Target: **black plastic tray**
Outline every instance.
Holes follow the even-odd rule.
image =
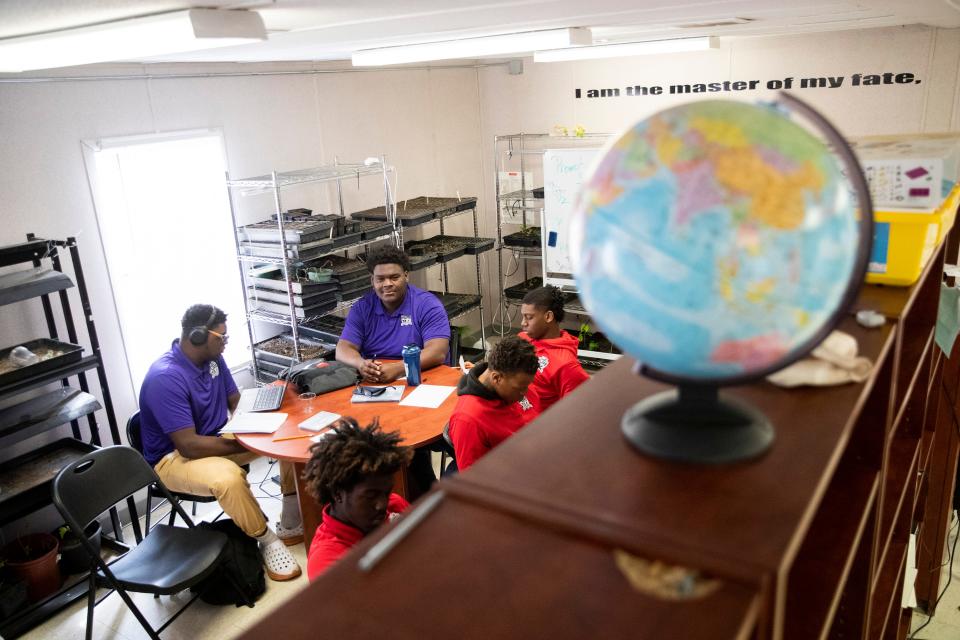
[[[51,480],[61,469],[71,462],[96,449],[95,446],[70,438],[64,438],[0,464],[0,525],[24,516],[42,506],[50,503]]]
[[[345,323],[345,319],[332,315],[317,318],[300,324],[300,330],[306,335],[311,335],[323,340],[332,339],[337,340],[342,333]],[[314,333],[309,332],[314,329]]]
[[[266,361],[289,367],[293,362],[293,358],[276,352],[278,341],[292,348],[293,340],[292,333],[284,333],[254,345],[258,360]],[[299,338],[302,359],[328,358],[334,355],[336,345],[328,341],[319,340],[312,336],[302,335]]]
[[[329,268],[333,269],[333,279],[339,282],[352,279],[357,277],[361,274],[366,273],[366,264],[356,259],[345,258],[334,254],[320,256],[304,264],[304,267],[314,267]]]
[[[465,254],[470,255],[475,255],[493,249],[495,242],[494,238],[490,238],[467,236],[452,236],[445,235],[441,236],[437,236],[437,239],[443,239],[451,242],[455,242],[463,245]]]
[[[445,216],[476,207],[477,197],[450,197],[421,196],[396,203],[396,217],[402,226],[414,226],[426,223],[439,216]],[[354,219],[388,221],[385,207],[380,206],[351,214]]]
[[[504,296],[509,299],[516,300],[522,300],[526,293],[543,285],[542,277],[535,276],[527,280],[512,286],[504,289]]]
[[[0,362],[6,362],[13,349],[17,346],[23,346],[32,352],[39,348],[55,349],[62,352],[60,355],[39,362],[35,364],[13,369],[0,374],[0,388],[6,385],[79,361],[82,357],[83,347],[46,338],[41,338],[3,349],[0,353]]]
[[[392,225],[388,222],[372,221],[365,221],[361,226],[361,238],[364,240],[368,240],[380,237],[392,233],[393,229]]]
[[[303,244],[321,240],[330,237],[332,232],[333,222],[318,217],[314,219],[310,216],[302,216],[295,220],[285,221],[284,236],[288,243]],[[275,219],[260,222],[240,227],[241,239],[252,242],[280,243],[280,234]]]
[[[530,233],[516,232],[503,236],[502,241],[504,246],[522,247],[529,248],[537,248],[541,247],[541,240],[540,227],[527,227],[530,229],[535,229],[537,233]]]
[[[351,233],[333,237],[333,249],[355,244],[361,241],[362,233],[358,231]]]

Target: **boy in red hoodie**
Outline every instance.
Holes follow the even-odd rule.
[[[538,361],[538,370],[531,387],[532,394],[536,399],[538,413],[546,410],[564,396],[590,378],[581,366],[577,357],[578,340],[560,327],[559,323],[564,319],[564,296],[557,287],[545,286],[530,291],[523,298],[521,309],[521,331],[518,336],[528,341],[535,347]]]
[[[323,505],[322,522],[317,528],[308,552],[307,570],[309,579],[313,581],[366,535],[407,508],[410,504],[399,495],[392,493],[394,473],[410,460],[413,453],[410,448],[399,446],[400,435],[381,431],[376,419],[367,427],[360,427],[353,418],[345,417],[334,424],[332,432],[310,448],[311,458],[306,464],[304,475],[309,492]]]
[[[474,366],[460,380],[457,390],[459,398],[448,423],[447,432],[453,445],[457,469],[463,471],[530,421],[536,412],[534,406],[525,396],[537,370],[537,358],[532,344],[513,336],[507,336],[491,349],[486,362]]]

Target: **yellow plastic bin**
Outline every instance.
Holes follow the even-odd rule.
[[[874,211],[874,240],[866,279],[868,283],[909,286],[916,282],[935,249],[953,226],[960,201],[960,184],[956,184],[939,208],[933,211]]]

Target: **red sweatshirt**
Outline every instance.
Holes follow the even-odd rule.
[[[459,471],[464,471],[476,461],[514,433],[535,417],[537,413],[532,402],[526,398],[519,402],[506,404],[492,391],[479,382],[479,377],[487,368],[487,363],[482,363],[470,369],[461,379],[457,389],[459,398],[448,423],[448,431],[455,450],[455,457]]]
[[[307,567],[309,580],[314,581],[331,565],[362,539],[364,535],[362,531],[331,516],[329,512],[330,504],[323,508],[323,518],[321,523],[317,528],[308,553]],[[387,505],[387,522],[410,506],[404,498],[397,494],[391,494]]]
[[[530,388],[532,391],[531,396],[536,398],[538,413],[546,410],[589,378],[577,359],[578,339],[562,329],[560,337],[550,339],[532,340],[526,332],[520,332],[519,336],[534,345],[538,359],[538,371]]]

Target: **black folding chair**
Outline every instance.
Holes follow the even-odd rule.
[[[135,412],[126,423],[126,432],[128,443],[143,456],[143,450],[140,419],[140,412]],[[216,502],[216,498],[212,496],[206,496],[177,492],[170,492],[177,500],[192,502],[191,515],[196,516],[197,503],[205,503]],[[147,491],[145,510],[145,535],[150,532],[152,512],[152,502],[154,498],[163,498],[156,486],[150,486]],[[175,521],[177,511],[172,509],[170,513],[168,524],[172,526]],[[243,470],[249,471],[249,465],[242,465]],[[222,510],[215,520],[223,514]]]
[[[128,592],[152,593],[155,597],[177,593],[199,583],[212,573],[226,558],[227,538],[224,534],[196,527],[139,452],[128,446],[113,446],[93,451],[64,467],[53,480],[53,502],[72,531],[79,537],[91,560],[86,628],[86,639],[91,638],[96,589],[100,585],[114,588],[151,638],[159,640],[159,634],[178,616],[180,611],[155,631],[132,601]],[[84,532],[87,525],[112,506],[151,484],[156,485],[159,491],[187,524],[187,528],[158,524],[150,535],[111,565],[105,562]],[[246,589],[228,572],[230,579],[252,608],[253,602]]]

